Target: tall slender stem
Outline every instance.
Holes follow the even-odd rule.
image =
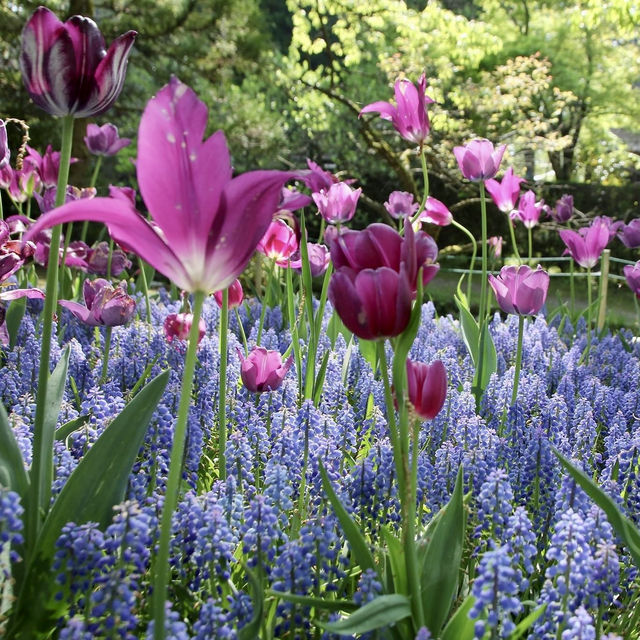
[[[228,335],[228,307],[229,291],[228,288],[223,291],[222,298],[222,307],[220,312],[219,333],[219,355],[220,359],[219,378],[219,389],[218,428],[218,441],[219,479],[223,481],[226,480],[226,455],[225,455],[227,436],[226,413],[226,384],[228,355],[227,351]]]
[[[585,353],[584,358],[587,363],[589,358],[590,353],[591,339],[592,311],[592,276],[591,269],[589,266],[587,269],[587,344]]]
[[[138,258],[139,262],[140,272],[140,277],[145,298],[145,305],[147,320],[147,322],[151,322],[151,311],[149,294],[148,289],[148,285],[145,268],[145,264],[141,258]]]
[[[513,388],[511,400],[512,407],[516,404],[522,360],[523,336],[523,332],[525,316],[519,315],[518,333],[515,366]]]
[[[531,265],[533,257],[532,240],[532,228],[528,227],[530,228],[527,228],[528,236],[528,256],[529,262]]]
[[[474,390],[477,408],[480,408],[480,402],[483,390],[482,385],[484,363],[485,335],[487,299],[487,231],[486,206],[486,197],[485,193],[484,182],[480,181],[480,186],[481,206],[482,252],[481,256],[482,262],[481,288],[478,321],[479,333],[479,337],[478,358],[476,376],[476,386]]]
[[[425,208],[430,189],[429,184],[429,178],[426,160],[426,155],[422,143],[420,146],[419,153],[421,160],[421,164],[423,176],[423,196],[419,212],[422,212]]]
[[[467,285],[467,300],[470,307],[471,301],[471,288],[473,271],[475,267],[475,262],[477,254],[477,243],[472,233],[465,227],[454,219],[452,219],[451,224],[467,235],[471,241],[472,245],[472,255],[469,269],[469,273]]]
[[[103,384],[106,382],[108,370],[109,355],[111,343],[112,327],[107,325],[105,333],[105,337],[103,353],[103,357],[102,370],[101,374],[100,383]]]
[[[197,290],[194,294],[193,318],[185,360],[178,413],[171,450],[169,472],[164,503],[162,511],[159,543],[154,565],[154,585],[152,606],[154,618],[154,640],[165,640],[165,603],[167,595],[170,568],[169,563],[169,554],[172,518],[178,499],[180,481],[183,465],[183,458],[195,365],[199,331],[199,324],[205,293]]]
[[[90,182],[90,188],[94,187],[96,183],[97,179],[103,160],[103,156],[98,155],[93,173],[92,174]],[[86,242],[89,221],[85,220],[82,225],[81,232],[81,241]]]
[[[57,225],[52,230],[46,280],[46,294],[42,319],[42,334],[33,440],[30,493],[25,526],[25,541],[27,549],[33,548],[44,516],[48,511],[50,500],[53,469],[53,429],[48,429],[46,434],[44,423],[47,387],[50,374],[50,357],[53,317],[57,302],[58,276],[58,266],[61,232],[61,226]],[[69,173],[74,121],[73,116],[67,116],[62,119],[62,145],[56,197],[56,206],[63,205]]]
[[[575,290],[574,277],[575,271],[574,262],[572,258],[570,260],[570,307],[571,319],[573,323],[573,317],[575,309]]]
[[[522,260],[519,253],[517,245],[513,223],[509,215],[507,215],[507,219],[513,251],[517,259],[519,264],[521,264]]]

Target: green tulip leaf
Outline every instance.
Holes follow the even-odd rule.
[[[509,636],[509,640],[519,640],[545,611],[547,606],[546,603],[535,609],[524,618],[517,626],[513,633]]]
[[[475,634],[474,631],[475,620],[469,617],[469,613],[476,599],[470,594],[462,603],[455,612],[446,625],[439,640],[473,640]]]
[[[13,350],[17,343],[18,334],[21,322],[25,313],[27,298],[19,298],[12,301],[7,309],[5,321],[9,338],[9,349]]]
[[[25,466],[23,458],[12,428],[9,422],[6,411],[0,403],[0,485],[18,493],[24,501],[29,485],[29,476]]]
[[[85,414],[69,421],[56,430],[54,434],[55,440],[61,441],[66,439],[71,434],[79,429],[88,422],[90,416],[89,414]]]
[[[245,570],[247,574],[251,586],[252,596],[253,612],[251,620],[244,626],[238,630],[238,640],[254,640],[259,637],[260,628],[263,620],[264,602],[264,592],[258,578],[253,571],[243,564]]]
[[[308,606],[317,610],[324,610],[333,612],[342,611],[350,612],[358,609],[358,605],[352,601],[343,599],[335,600],[319,597],[306,596],[273,590],[267,590],[266,595],[304,606]]]

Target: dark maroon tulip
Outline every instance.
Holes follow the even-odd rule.
[[[63,23],[47,8],[39,7],[28,20],[23,30],[20,63],[24,83],[33,102],[54,117],[72,115],[76,118],[96,116],[108,110],[116,100],[123,87],[128,57],[136,35],[136,31],[130,31],[118,37],[106,51],[103,36],[93,20],[80,16],[74,16]]]
[[[99,278],[92,281],[86,279],[82,288],[86,306],[70,300],[59,300],[59,304],[69,310],[73,315],[90,326],[116,326],[123,325],[130,321],[135,311],[136,303],[127,293],[127,285],[124,281],[114,288],[107,280]]]
[[[246,358],[239,349],[237,350],[241,361],[240,375],[244,385],[249,391],[261,393],[278,389],[294,361],[292,355],[283,363],[281,354],[277,351],[268,350],[262,347],[255,347]]]
[[[120,138],[117,127],[111,123],[107,123],[101,126],[91,123],[87,125],[86,134],[84,141],[91,154],[105,156],[114,156],[123,148],[129,145],[132,141],[128,138]]]
[[[415,362],[407,359],[407,371],[408,393],[409,399],[417,415],[426,420],[431,420],[440,412],[446,398],[447,386],[446,370],[442,362],[438,359],[429,365],[419,362]]]
[[[168,342],[172,342],[175,339],[182,341],[188,340],[193,322],[193,314],[189,313],[172,313],[167,316],[163,324],[164,333]],[[203,338],[206,332],[206,326],[203,319],[200,317],[198,328],[198,345]]]

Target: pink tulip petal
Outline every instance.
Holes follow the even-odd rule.
[[[84,323],[93,326],[99,326],[99,323],[88,308],[76,302],[67,300],[59,300],[57,304],[67,309],[77,318]]]
[[[378,101],[365,106],[360,112],[360,116],[365,113],[374,112],[378,112],[381,118],[388,120],[393,120],[397,112],[396,108],[388,102],[382,101]]]
[[[45,295],[44,292],[36,288],[32,288],[28,289],[15,289],[8,291],[4,291],[0,292],[0,300],[13,300],[21,298],[36,299],[45,299]]]

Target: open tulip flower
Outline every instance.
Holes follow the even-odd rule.
[[[287,267],[289,259],[294,255],[298,248],[298,241],[294,229],[287,224],[284,220],[278,219],[274,219],[271,223],[257,246],[257,250],[276,262],[279,267]]]
[[[550,279],[548,273],[539,266],[535,271],[525,265],[518,266],[506,266],[502,268],[498,276],[488,275],[489,282],[494,291],[498,303],[502,311],[509,314],[526,315],[535,315],[540,311],[546,300]]]
[[[590,226],[582,228],[576,231],[566,229],[559,231],[560,236],[567,248],[566,250],[577,263],[581,266],[589,269],[595,266],[610,238],[610,232],[606,223],[600,220],[595,220]]]
[[[416,213],[420,206],[418,202],[416,202],[412,193],[401,191],[394,191],[389,194],[388,201],[384,203],[384,207],[391,216],[396,219],[401,219],[408,216],[412,216]]]
[[[118,134],[118,128],[109,122],[101,126],[91,123],[87,125],[86,134],[84,140],[89,152],[95,155],[108,156],[116,155],[120,150],[130,144],[131,140],[127,138],[120,138]]]
[[[640,217],[632,220],[627,224],[623,224],[617,232],[618,237],[627,248],[636,248],[640,247]]]
[[[83,322],[91,326],[104,326],[109,327],[123,325],[129,322],[135,313],[136,303],[127,293],[127,286],[125,281],[121,282],[118,286],[114,287],[106,280],[99,278],[95,280],[85,280],[83,287],[83,293],[86,307],[71,300],[59,300],[59,304],[70,311],[73,315]]]
[[[328,189],[313,193],[312,197],[322,217],[329,223],[345,222],[353,218],[362,189],[360,188],[354,190],[346,182],[339,182],[331,185]]]
[[[239,349],[237,351],[241,361],[240,371],[242,382],[249,391],[259,393],[276,390],[282,383],[293,362],[293,355],[283,362],[281,354],[277,351],[269,350],[262,347],[255,347],[246,358]]]
[[[448,226],[453,221],[453,217],[447,206],[439,200],[429,195],[425,203],[425,208],[418,218],[418,221],[433,224],[439,226]]]
[[[438,360],[429,365],[407,359],[407,387],[409,400],[417,415],[426,420],[432,420],[440,411],[445,401],[447,389],[447,382],[446,371],[442,361]]]
[[[626,265],[623,269],[624,275],[628,285],[637,298],[640,299],[640,260],[633,265]]]
[[[494,178],[499,169],[506,147],[506,145],[502,145],[495,149],[492,142],[483,138],[473,140],[462,146],[458,146],[454,147],[453,151],[458,163],[461,172],[465,178],[471,181],[483,181]]]
[[[282,186],[295,174],[281,171],[254,171],[232,178],[230,158],[224,135],[220,130],[202,142],[207,120],[207,108],[191,89],[174,77],[148,104],[141,119],[138,141],[137,175],[141,193],[153,220],[153,224],[139,213],[127,198],[100,198],[69,203],[39,218],[30,230],[31,235],[59,223],[86,220],[105,222],[114,241],[138,255],[184,290],[210,292],[228,287],[243,270],[271,222],[280,198]]]
[[[510,166],[506,171],[501,181],[498,181],[492,178],[486,180],[485,185],[495,204],[503,213],[509,213],[514,210],[520,194],[520,186],[524,179],[515,175],[512,168]]]
[[[396,107],[388,102],[380,101],[369,104],[360,111],[360,115],[371,112],[378,112],[381,118],[390,121],[401,136],[411,142],[422,146],[430,131],[430,123],[426,106],[434,102],[426,93],[426,77],[424,72],[419,79],[417,88],[410,80],[400,79],[395,82],[395,91]]]
[[[529,190],[520,197],[518,205],[518,209],[511,212],[511,216],[513,220],[518,220],[522,222],[526,229],[531,229],[538,225],[540,217],[543,211],[544,202],[542,201],[536,202],[534,192]]]
[[[76,118],[91,117],[107,111],[113,104],[121,92],[125,77],[128,57],[136,35],[136,31],[130,31],[118,37],[106,51],[103,36],[93,20],[77,15],[63,23],[47,8],[39,7],[27,22],[23,30],[20,64],[26,89],[34,103],[51,115],[56,116],[72,115]]]

